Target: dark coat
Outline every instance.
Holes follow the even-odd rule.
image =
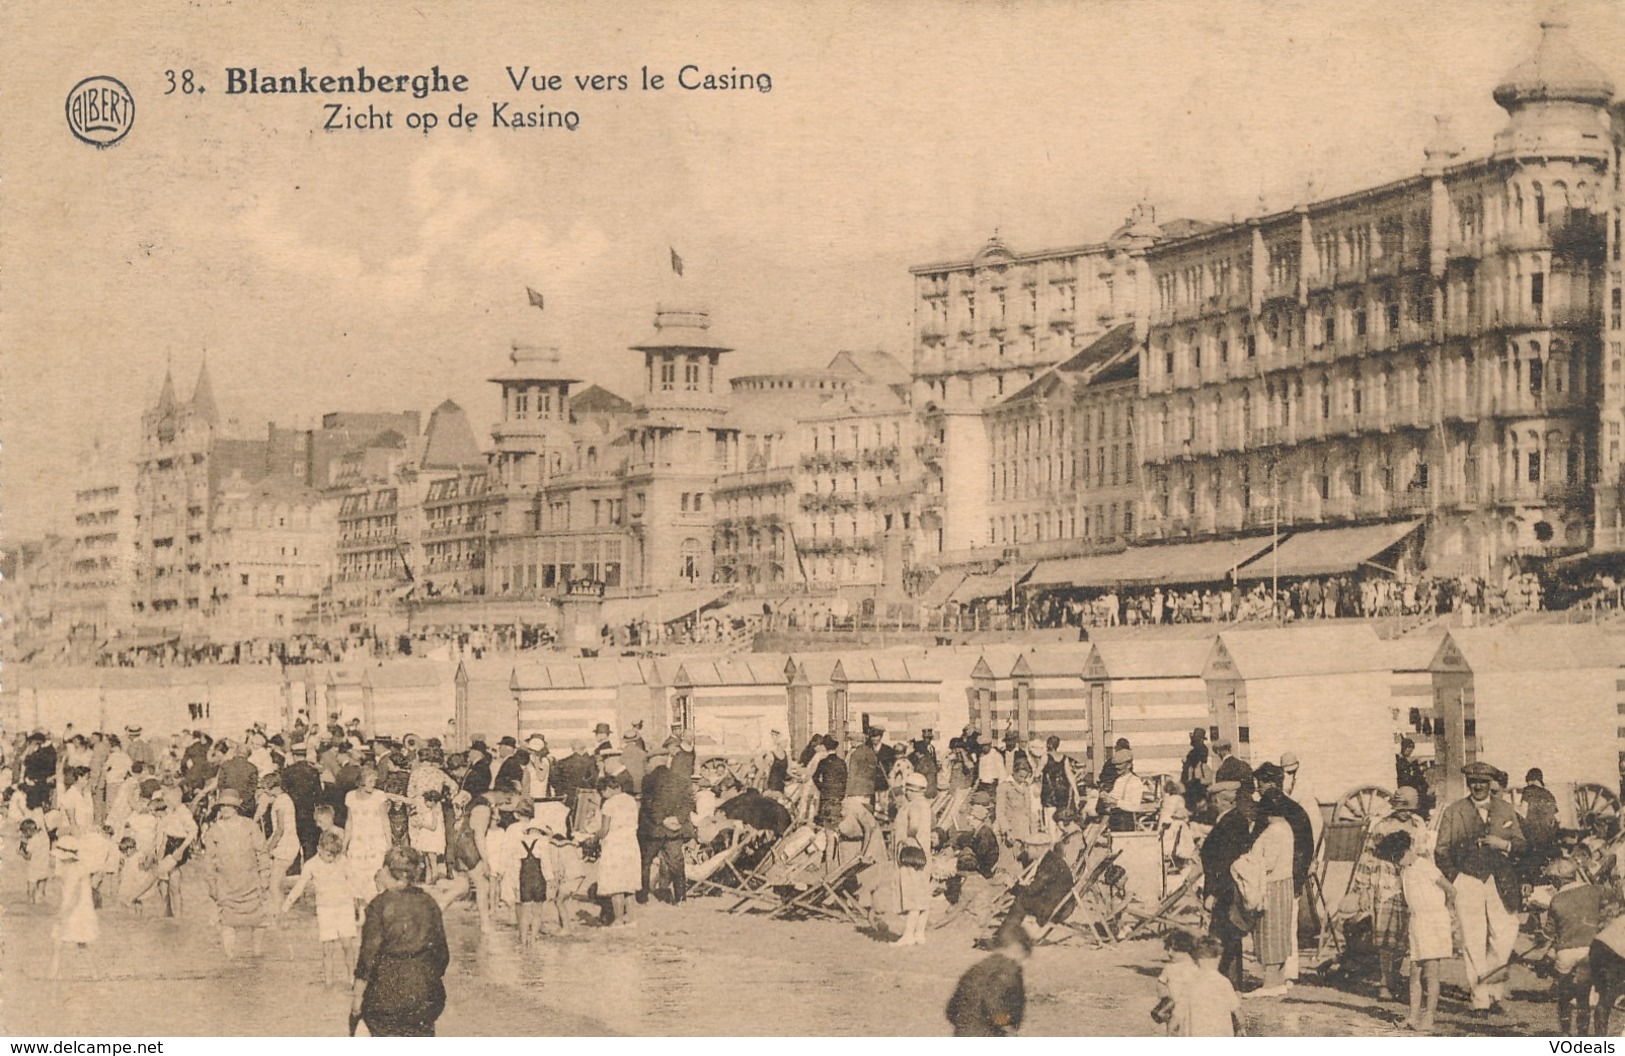
[[[1001,953],[994,953],[970,968],[962,975],[946,1009],[947,1017],[958,1037],[1003,1037],[1021,1026],[1025,1010],[1025,992],[1022,966]]]
[[[1251,794],[1256,788],[1251,765],[1233,755],[1223,761],[1215,771],[1214,783],[1233,781],[1239,783],[1243,797]]]
[[[1292,831],[1294,839],[1293,863],[1294,892],[1301,892],[1310,874],[1314,852],[1314,835],[1310,818],[1304,807],[1288,797],[1283,796],[1280,801],[1280,812]],[[1255,835],[1268,820],[1260,817]]]
[[[812,781],[820,796],[816,819],[820,824],[831,827],[840,823],[842,812],[842,800],[845,796],[848,785],[848,771],[846,762],[832,752],[820,761],[813,774]]]
[[[1238,809],[1232,809],[1224,814],[1217,822],[1201,847],[1204,887],[1205,893],[1215,899],[1214,916],[1218,916],[1233,904],[1236,890],[1230,867],[1252,846],[1252,832],[1246,816]]]
[[[362,1004],[362,1017],[374,1035],[421,1033],[424,1028],[430,1029],[445,1007],[445,994],[442,978],[449,964],[449,950],[440,909],[432,897],[417,887],[379,893],[367,906],[355,977],[368,982]]]
[[[695,832],[692,819],[695,804],[691,780],[693,754],[677,753],[670,765],[657,766],[646,774],[643,781],[639,821],[639,835],[648,838],[691,838]],[[674,832],[663,824],[666,817],[677,817],[680,827]]]

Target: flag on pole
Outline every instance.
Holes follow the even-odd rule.
[[[682,259],[674,249],[670,249],[670,260],[672,269],[678,276],[682,276],[684,271],[684,267]]]
[[[540,309],[544,309],[544,298],[542,294],[533,288],[527,287],[528,300],[530,305]]]

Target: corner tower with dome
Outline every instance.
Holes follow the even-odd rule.
[[[1473,154],[1441,122],[1413,175],[1155,243],[1144,252],[1151,298],[1135,435],[1142,465],[1136,535],[1172,545],[1284,529],[1316,532],[1317,573],[1351,572],[1368,559],[1387,568],[1498,580],[1524,563],[1582,552],[1593,545],[1592,488],[1604,480],[1596,421],[1620,383],[1618,345],[1605,350],[1602,334],[1609,236],[1614,152],[1606,116],[1614,86],[1577,48],[1565,25],[1545,23],[1534,53],[1492,90],[1509,121],[1485,151]]]

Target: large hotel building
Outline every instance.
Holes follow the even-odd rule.
[[[455,404],[441,405],[420,437],[416,415],[328,414],[319,430],[271,430],[263,442],[226,436],[205,370],[184,404],[168,380],[144,427],[132,479],[82,490],[66,582],[74,601],[60,623],[95,638],[116,632],[127,607],[127,640],[276,636],[326,621],[354,629],[371,609],[440,608],[443,626],[494,617],[542,621],[562,595],[673,596],[696,608],[726,595],[854,595],[896,612],[1029,590],[1106,590],[1125,583],[1220,583],[1281,537],[1328,569],[1496,577],[1540,559],[1625,550],[1625,326],[1620,257],[1625,105],[1560,24],[1544,24],[1535,52],[1492,90],[1507,123],[1484,152],[1469,152],[1441,121],[1414,173],[1381,185],[1229,223],[1159,218],[1144,202],[1104,240],[1018,253],[996,235],[970,258],[914,266],[913,346],[908,366],[883,352],[839,353],[824,368],[727,378],[728,352],[705,307],[664,305],[631,353],[642,359],[642,389],[629,400],[578,382],[550,344],[516,344],[498,375],[502,412],[484,452]],[[631,603],[605,612],[630,623],[649,611]]]

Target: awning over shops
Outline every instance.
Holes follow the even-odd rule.
[[[1298,532],[1283,541],[1273,554],[1266,553],[1238,571],[1239,579],[1262,579],[1274,576],[1291,577],[1326,575],[1349,572],[1399,543],[1420,527],[1421,520],[1403,522]]]
[[[946,571],[939,574],[916,601],[921,607],[932,608],[940,607],[948,601],[967,577],[964,572]]]
[[[1226,579],[1232,571],[1271,548],[1272,538],[1252,538],[1157,546],[1135,547],[1117,553],[1057,559],[1041,562],[1028,581],[1028,585],[1055,588],[1103,588],[1121,585],[1170,585],[1212,583]]]
[[[949,596],[949,600],[963,604],[986,598],[1007,597],[1014,586],[1023,582],[1036,566],[1035,561],[1004,567],[992,572],[968,574]]]
[[[612,626],[622,626],[641,621],[664,624],[681,620],[714,606],[731,592],[732,587],[717,587],[669,591],[657,595],[633,598],[610,598],[603,602],[600,618],[603,623]]]
[[[150,649],[162,647],[177,643],[179,639],[179,634],[149,634],[124,638],[115,637],[102,643],[101,651],[110,653],[136,649]]]

